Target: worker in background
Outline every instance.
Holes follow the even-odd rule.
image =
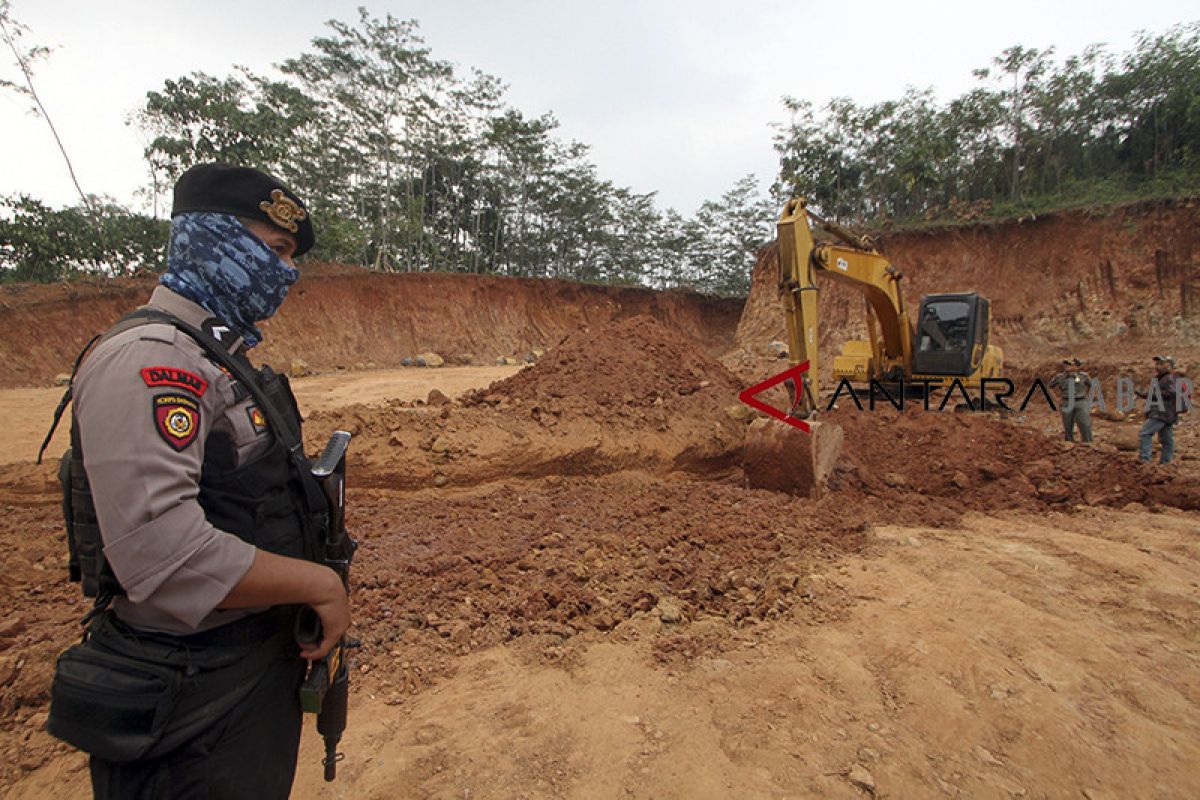
[[[1050,387],[1058,389],[1060,397],[1060,410],[1062,417],[1065,439],[1074,442],[1074,428],[1078,426],[1081,442],[1091,443],[1093,438],[1089,404],[1089,396],[1093,380],[1082,368],[1082,361],[1076,357],[1062,360],[1063,369],[1050,380]]]
[[[1142,461],[1150,462],[1152,455],[1154,437],[1157,433],[1161,447],[1160,463],[1165,465],[1172,461],[1174,454],[1174,426],[1178,421],[1180,412],[1189,410],[1188,395],[1191,384],[1185,384],[1187,378],[1180,378],[1174,371],[1174,358],[1166,355],[1155,355],[1153,359],[1155,373],[1149,393],[1138,395],[1146,398],[1145,412],[1146,420],[1139,433],[1139,456]],[[1185,389],[1181,398],[1180,388]]]

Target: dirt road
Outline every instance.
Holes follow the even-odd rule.
[[[354,403],[378,403],[389,399],[424,400],[432,389],[437,388],[449,397],[457,397],[467,391],[516,374],[522,367],[494,366],[490,367],[447,367],[431,370],[413,368],[362,372],[339,372],[294,379],[292,383],[300,406],[307,412],[340,407]],[[55,409],[64,390],[60,388],[24,388],[0,390],[0,419],[6,420],[7,444],[0,453],[0,465],[27,462],[34,458],[49,427]],[[61,425],[46,452],[55,457],[68,446],[69,420]]]

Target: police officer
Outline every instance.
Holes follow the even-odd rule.
[[[103,555],[119,588],[110,606],[91,621],[89,648],[148,669],[178,668],[163,679],[177,693],[155,707],[153,744],[134,760],[95,754],[124,752],[123,743],[101,741],[89,763],[96,798],[173,797],[285,798],[293,781],[301,723],[298,689],[308,660],[324,656],[350,623],[347,593],[334,571],[306,558],[301,484],[255,395],[194,338],[171,324],[153,321],[115,326],[88,354],[74,381],[74,434],[103,543]],[[207,333],[232,359],[242,359],[262,338],[256,323],[272,316],[299,275],[292,261],[314,246],[313,226],[303,202],[276,178],[251,168],[215,163],[188,169],[175,186],[168,267],[146,305]],[[310,605],[321,618],[323,639],[300,648],[292,632],[295,609]],[[285,379],[263,370],[261,380],[278,388],[298,431],[299,417]],[[69,716],[71,685],[59,671],[53,701]],[[120,685],[134,670],[92,680]]]
[[[1078,357],[1062,360],[1063,369],[1051,379],[1050,386],[1058,389],[1060,394],[1060,408],[1066,441],[1074,441],[1074,427],[1078,425],[1081,441],[1088,443],[1093,442],[1092,427],[1090,416],[1089,397],[1093,379],[1081,369],[1082,363]]]

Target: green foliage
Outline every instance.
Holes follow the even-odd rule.
[[[315,259],[355,262],[379,270],[446,270],[662,286],[693,286],[720,292],[744,292],[755,249],[770,237],[771,211],[759,197],[751,179],[744,179],[720,201],[706,203],[694,221],[656,209],[653,194],[640,195],[600,178],[583,144],[557,140],[553,116],[531,117],[504,105],[500,80],[475,70],[463,75],[431,54],[415,21],[373,17],[363,8],[355,24],[330,20],[327,34],[313,39],[309,50],[280,64],[281,81],[241,71],[223,78],[197,73],[166,82],[161,90],[151,92],[134,121],[151,142],[145,152],[157,196],[163,196],[175,178],[190,165],[215,159],[250,165],[276,173],[307,199],[319,232]]]
[[[1164,194],[1200,192],[1200,22],[1176,26],[1161,35],[1140,34],[1133,50],[1117,61],[1098,45],[1058,63],[1052,52],[1015,46],[1004,50],[988,67],[974,71],[981,85],[944,105],[935,104],[931,92],[910,89],[901,100],[861,106],[841,97],[818,109],[806,101],[784,98],[791,120],[775,128],[782,169],[774,189],[777,199],[796,194],[806,195],[816,210],[847,220],[880,223],[897,220],[972,218],[982,215],[1005,215],[1089,202],[1114,202]]]
[[[111,276],[131,274],[140,270],[161,270],[165,265],[165,245],[168,226],[166,222],[132,212],[110,201],[92,197],[87,205],[55,210],[28,196],[19,195],[11,197],[0,197],[0,282],[52,281],[90,274]]]

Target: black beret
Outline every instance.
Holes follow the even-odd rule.
[[[315,236],[310,217],[303,203],[287,186],[277,179],[256,169],[217,162],[197,165],[187,170],[176,183],[171,217],[187,212],[218,212],[264,221],[295,235],[297,242],[296,256],[303,255],[315,245]]]

